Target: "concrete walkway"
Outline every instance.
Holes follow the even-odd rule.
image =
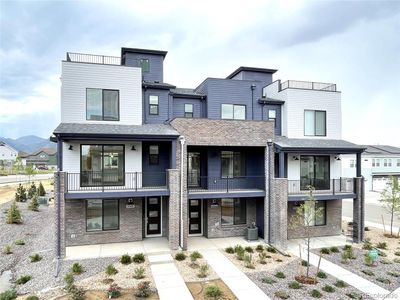
[[[175,265],[171,254],[156,254],[154,255],[149,255],[148,258],[150,265],[153,277],[156,285],[160,300],[178,299],[181,300],[192,300],[193,298],[183,279]]]
[[[241,300],[270,299],[262,290],[241,271],[225,256],[217,249],[208,249],[201,252],[208,263],[214,270],[220,278],[231,290],[238,299]]]

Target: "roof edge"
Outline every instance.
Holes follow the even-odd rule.
[[[147,54],[151,54],[160,55],[164,57],[164,59],[168,52],[167,51],[150,49],[133,48],[125,47],[121,47],[121,58],[127,52],[138,53]]]
[[[227,79],[231,79],[235,76],[242,71],[248,71],[262,73],[266,73],[273,74],[279,70],[275,69],[261,68],[255,67],[251,67],[241,66],[238,68],[225,78]]]

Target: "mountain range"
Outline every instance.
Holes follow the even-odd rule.
[[[56,148],[56,144],[47,139],[42,138],[34,135],[28,135],[30,136],[26,136],[20,137],[16,139],[6,138],[0,137],[0,141],[2,141],[11,146],[20,152],[21,151],[28,153],[32,153],[43,148],[50,148],[54,149]]]

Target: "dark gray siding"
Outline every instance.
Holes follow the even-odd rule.
[[[202,101],[199,99],[195,99],[177,98],[173,98],[173,118],[180,117],[184,117],[184,108],[185,104],[193,104],[193,116],[194,118],[198,118],[202,116],[202,110],[201,105],[202,107]]]
[[[169,102],[169,90],[155,89],[150,88],[146,90],[143,90],[144,104],[143,110],[144,116],[144,123],[162,123],[168,120],[169,118],[169,109],[170,111]],[[159,97],[159,106],[158,115],[150,115],[149,112],[149,97],[150,95],[154,95]]]
[[[281,109],[281,105],[266,105],[262,107],[263,113],[263,120],[268,120],[268,111],[272,109],[276,110],[276,116],[275,133],[277,135],[281,135],[281,120],[282,116]]]
[[[170,160],[171,142],[143,142],[142,145],[143,149],[142,150],[142,160],[143,182],[143,186],[150,185],[166,185],[166,169],[170,169]],[[149,145],[159,145],[159,165],[150,165],[149,160]]]
[[[145,72],[142,74],[143,78],[143,80],[148,81],[156,81],[163,82],[163,56],[161,55],[150,54],[130,53],[126,53],[125,56],[125,65],[130,66],[136,67],[140,67],[139,63],[138,63],[140,59],[149,59],[150,65],[150,70],[149,72]]]
[[[241,71],[237,76],[241,74],[241,77],[236,78],[238,79],[247,80],[251,80],[264,82],[267,84],[271,83],[272,81],[272,74],[268,73],[255,72],[249,71]]]

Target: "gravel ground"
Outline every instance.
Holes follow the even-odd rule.
[[[200,278],[196,275],[199,273],[199,266],[203,264],[206,264],[208,262],[203,258],[196,259],[197,267],[192,267],[191,265],[190,254],[193,253],[188,251],[184,253],[188,256],[185,260],[181,261],[174,260],[179,272],[182,276],[185,282],[192,282],[207,281],[219,279],[218,275],[215,272],[211,267],[212,266],[208,265],[209,267],[208,275],[204,278]],[[177,252],[174,252],[173,255],[174,257]]]
[[[284,291],[289,295],[290,299],[317,299],[310,296],[310,293],[314,288],[320,291],[322,295],[321,299],[330,299],[334,300],[341,299],[350,299],[346,294],[354,292],[360,295],[363,294],[352,286],[348,286],[344,288],[338,288],[333,285],[337,279],[329,275],[324,279],[318,278],[318,283],[315,285],[309,285],[303,284],[300,289],[292,289],[288,287],[289,282],[295,281],[294,277],[298,274],[301,268],[305,274],[305,268],[299,266],[300,259],[297,259],[285,265],[278,266],[274,271],[267,271],[246,273],[247,276],[254,282],[272,299],[277,299],[274,294],[278,291]],[[334,287],[335,291],[331,293],[326,292],[321,289],[327,284]],[[263,277],[269,277],[276,281],[276,283],[270,284],[261,282]],[[286,275],[286,278],[282,279],[277,278],[273,275],[280,271]],[[317,269],[311,266],[311,274],[315,274]],[[373,299],[366,295],[362,295],[364,299]]]

